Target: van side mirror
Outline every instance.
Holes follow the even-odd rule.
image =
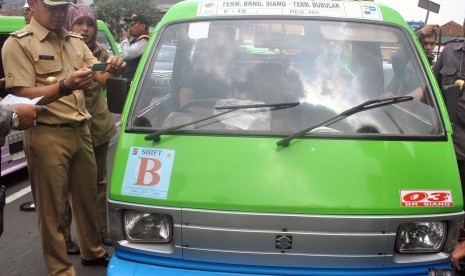
[[[106,81],[107,97],[107,102],[109,111],[113,113],[120,114],[122,113],[126,99],[130,86],[130,82],[128,79],[124,78],[111,77]]]

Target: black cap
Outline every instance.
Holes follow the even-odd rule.
[[[147,19],[144,15],[138,14],[134,14],[129,18],[124,18],[124,21],[127,22],[140,22],[148,26],[149,24],[148,20]]]

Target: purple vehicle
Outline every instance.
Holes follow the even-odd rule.
[[[1,148],[1,176],[4,176],[27,166],[23,149],[23,132],[12,130],[6,138],[4,143]],[[25,25],[24,17],[16,16],[0,16],[0,48],[12,32],[22,29]],[[6,96],[7,92],[2,84],[0,87],[0,97]],[[0,58],[0,78],[4,78],[4,75],[1,57]]]

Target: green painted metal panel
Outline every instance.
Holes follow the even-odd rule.
[[[155,205],[226,210],[319,214],[420,214],[449,212],[462,210],[462,201],[458,175],[453,151],[449,141],[437,142],[343,140],[301,139],[295,141],[287,148],[276,147],[277,138],[213,137],[190,136],[184,135],[163,137],[160,143],[142,140],[144,135],[126,134],[120,138],[114,164],[118,169],[113,170],[110,198],[114,200]],[[175,157],[167,200],[158,200],[140,197],[121,196],[121,190],[126,161],[131,147],[143,147],[175,150]],[[400,190],[451,190],[455,207],[450,208],[401,207]]]
[[[25,25],[25,21],[24,17],[16,16],[0,16],[0,33],[10,33],[18,30],[24,27]]]
[[[110,43],[112,50],[115,55],[120,55],[120,52],[116,42],[108,27],[103,21],[99,20],[97,20],[98,28],[98,30],[104,31]]]

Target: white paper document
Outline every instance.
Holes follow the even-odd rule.
[[[44,97],[42,96],[32,99],[27,98],[23,97],[19,97],[12,94],[8,94],[7,96],[0,101],[0,104],[4,105],[23,104],[33,104],[33,105],[37,104],[38,101]]]

